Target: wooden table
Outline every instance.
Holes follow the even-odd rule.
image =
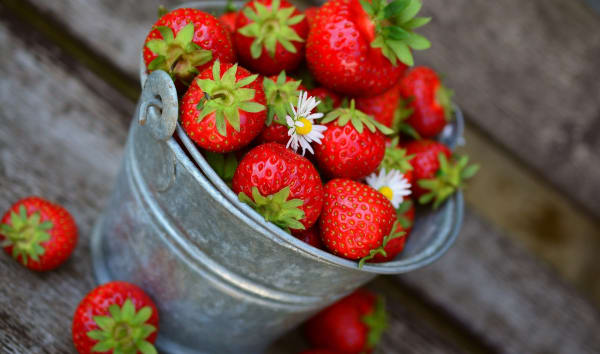
[[[368,286],[386,295],[391,322],[380,347],[382,353],[452,353],[456,352],[557,353],[600,353],[600,291],[598,254],[600,247],[600,16],[583,0],[503,0],[492,2],[485,0],[425,0],[425,12],[435,18],[425,31],[434,44],[432,49],[417,56],[419,61],[443,71],[468,119],[465,150],[484,167],[466,194],[468,205],[463,230],[454,248],[436,264],[406,275],[379,278]],[[72,258],[58,270],[45,274],[32,273],[0,253],[0,353],[74,353],[70,333],[71,317],[80,299],[93,287],[88,238],[91,227],[109,196],[140,86],[136,78],[138,52],[147,29],[154,21],[157,1],[110,0],[96,1],[0,0],[0,211],[25,195],[38,194],[65,205],[74,214],[81,232],[80,242]],[[272,353],[295,353],[307,346],[299,334],[294,332],[274,345]]]

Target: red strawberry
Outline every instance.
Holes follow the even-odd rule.
[[[266,98],[268,111],[267,114],[266,127],[261,134],[259,138],[259,143],[272,142],[276,142],[285,145],[289,139],[286,118],[291,104],[296,106],[300,92],[307,90],[302,86],[301,82],[286,76],[285,70],[277,76],[265,77],[263,81],[263,85]]]
[[[427,23],[430,19],[414,17],[421,8],[421,0],[397,0],[389,4],[384,0],[363,1],[355,0],[330,0],[321,7],[310,30],[306,50],[306,57],[309,67],[317,80],[327,87],[335,91],[352,96],[369,96],[381,94],[392,87],[400,78],[408,65],[414,65],[410,48],[419,50],[428,48],[430,44],[428,40],[411,30]]]
[[[292,233],[295,237],[309,244],[314,247],[319,249],[323,249],[324,247],[322,243],[320,238],[318,224],[316,224],[308,230],[296,231]]]
[[[186,85],[200,72],[211,65],[216,58],[225,63],[235,62],[236,58],[230,34],[223,24],[211,15],[195,9],[181,8],[170,12],[160,18],[153,26],[145,41],[144,50],[144,60],[148,71],[163,70],[171,74],[173,78]]]
[[[391,133],[391,129],[387,128],[355,108],[355,103],[353,99],[349,108],[338,108],[327,114],[321,123],[326,125],[327,129],[323,134],[322,144],[315,144],[315,154],[320,170],[330,177],[357,179],[363,178],[373,172],[379,165],[383,158],[385,150],[385,141],[382,133]]]
[[[396,137],[387,143],[386,146],[384,157],[379,167],[384,168],[388,171],[393,170],[399,170],[404,176],[413,187],[414,185],[414,177],[413,168],[410,161],[414,156],[412,155],[408,155],[405,149],[399,146],[398,143],[399,139]]]
[[[360,97],[356,98],[356,107],[365,113],[372,116],[378,122],[390,128],[393,128],[394,117],[401,99],[400,92],[400,86],[395,84],[392,88],[379,95],[370,97]]]
[[[245,69],[232,64],[221,64],[217,60],[213,66],[200,73],[192,83],[182,99],[181,110],[181,119],[184,130],[193,141],[201,147],[210,151],[223,153],[239,149],[250,143],[263,130],[266,117],[265,106],[266,102],[261,80],[256,80],[258,75],[253,75]]]
[[[435,71],[426,67],[415,67],[401,80],[401,94],[406,99],[408,108],[412,110],[407,122],[424,138],[431,138],[439,134],[448,122],[452,119],[453,111],[451,99],[452,91],[444,87]]]
[[[12,255],[16,260],[30,269],[38,271],[48,271],[57,267],[69,258],[76,245],[78,237],[77,227],[74,220],[67,210],[60,206],[38,197],[33,196],[21,200],[12,205],[10,209],[4,214],[0,226],[0,244],[8,254]]]
[[[321,101],[321,104],[317,107],[317,111],[323,113],[328,113],[334,109],[339,107],[341,105],[342,101],[341,97],[335,93],[328,89],[323,87],[317,87],[308,91],[310,96],[315,97]]]
[[[419,140],[412,141],[404,145],[408,155],[414,155],[410,162],[413,167],[414,177],[416,182],[413,186],[413,195],[418,198],[421,204],[426,204],[433,200],[435,209],[459,188],[464,187],[464,180],[471,178],[479,169],[479,165],[473,165],[467,166],[468,162],[468,156],[453,156],[449,148],[442,143],[430,140]]]
[[[405,233],[401,236],[393,239],[388,242],[384,248],[386,254],[385,256],[381,253],[377,253],[371,261],[376,263],[392,261],[397,255],[403,251],[406,241],[411,233],[415,215],[415,209],[412,200],[405,200],[396,211],[398,220],[395,231],[397,233]]]
[[[347,179],[333,179],[325,185],[323,210],[320,220],[321,239],[327,248],[335,254],[350,259],[361,259],[359,266],[365,261],[373,258],[374,254],[379,253],[391,239],[400,236],[391,232],[396,220],[396,213],[391,203],[384,195],[367,185]]]
[[[277,74],[283,70],[291,71],[298,67],[304,56],[304,43],[308,34],[308,24],[304,16],[291,4],[285,0],[250,0],[242,9],[237,18],[236,24],[235,45],[241,62],[247,67],[264,75],[272,75]]]
[[[229,30],[230,34],[234,34],[236,30],[236,21],[238,13],[235,5],[234,5],[232,0],[228,0],[223,14],[218,18],[225,26]]]
[[[95,352],[103,352],[131,354],[139,353],[148,354],[157,352],[153,345],[157,337],[158,321],[158,312],[154,303],[140,288],[127,282],[115,281],[100,286],[88,293],[78,306],[73,318],[72,329],[72,336],[75,347],[79,353],[84,354]]]
[[[330,349],[324,353],[333,353],[337,352],[358,354],[372,351],[379,341],[387,326],[385,307],[383,299],[363,289],[359,290],[323,310],[308,321],[305,326],[305,333],[310,343],[315,346]]]
[[[323,189],[320,176],[310,161],[279,144],[273,143],[268,143],[259,146],[248,152],[240,162],[233,178],[233,191],[239,195],[240,200],[250,205],[265,217],[265,219],[285,229],[300,230],[309,228],[315,223],[321,212],[323,200]]]
[[[310,28],[314,22],[315,17],[316,17],[319,10],[319,7],[313,6],[314,7],[310,7],[305,10],[304,13],[306,17],[307,22]]]

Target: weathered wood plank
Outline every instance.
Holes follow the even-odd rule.
[[[133,104],[103,82],[39,37],[27,31],[19,24],[0,16],[0,49],[5,55],[0,58],[0,74],[4,78],[0,83],[0,124],[4,127],[0,132],[0,210],[6,210],[12,202],[26,195],[37,194],[60,203],[73,213],[80,231],[80,241],[71,259],[57,270],[46,274],[33,273],[18,264],[0,250],[0,273],[3,283],[0,289],[0,353],[73,353],[70,328],[72,316],[79,301],[93,286],[88,237],[92,226],[109,194],[120,160],[129,118],[133,110]],[[390,332],[385,336],[383,346],[388,353],[397,350],[414,352],[422,349],[438,353],[444,352],[450,345],[417,318],[407,322],[397,307],[392,314]],[[281,340],[274,349],[274,353],[292,353],[306,345],[296,333]],[[17,34],[25,39],[15,38]]]

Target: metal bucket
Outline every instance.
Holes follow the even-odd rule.
[[[279,229],[249,207],[238,201],[237,197],[208,165],[198,150],[177,123],[178,106],[175,88],[168,75],[160,71],[141,78],[144,87],[126,144],[123,164],[110,201],[95,227],[92,238],[92,255],[95,274],[99,284],[114,280],[129,281],[142,287],[153,297],[160,311],[160,331],[157,344],[163,353],[261,353],[276,338],[295,327],[320,309],[351,292],[378,274],[396,274],[417,269],[438,259],[456,239],[462,219],[463,201],[460,191],[435,212],[419,212],[413,233],[407,243],[405,250],[395,261],[381,264],[368,264],[359,270],[356,263],[314,248]],[[457,108],[457,120],[443,135],[443,141],[453,146],[462,133],[462,116]],[[186,5],[207,10],[207,2]]]

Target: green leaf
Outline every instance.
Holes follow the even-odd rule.
[[[94,316],[93,319],[96,324],[103,330],[105,331],[109,331],[114,327],[115,323],[115,322],[111,317],[103,316]]]
[[[240,103],[239,108],[240,109],[247,112],[254,113],[260,112],[264,110],[265,110],[265,106],[261,104],[254,102],[244,102]]]
[[[146,322],[152,315],[152,308],[149,306],[144,306],[143,308],[138,311],[135,315],[133,319],[132,324],[137,325],[139,325]]]
[[[250,47],[251,55],[253,59],[259,59],[262,53],[262,41],[261,41],[257,39],[255,40],[254,40]]]
[[[399,60],[408,66],[413,66],[414,64],[413,58],[409,48],[406,44],[400,41],[394,41],[390,40],[386,42]]]
[[[220,81],[221,75],[220,64],[220,60],[217,59],[213,64],[212,70],[213,78],[214,81]]]
[[[410,30],[420,27],[421,27],[427,24],[431,21],[431,17],[416,17],[403,24],[403,27]]]
[[[369,1],[364,0],[360,0],[360,3],[365,12],[371,16],[374,16],[375,14],[375,10]]]
[[[417,15],[417,14],[420,10],[422,6],[422,4],[420,0],[410,0],[410,2],[408,6],[402,12],[397,19],[399,23],[403,23],[407,22]]]
[[[236,86],[237,87],[239,88],[244,87],[255,81],[258,76],[258,75],[254,74],[256,75],[251,75],[237,81]],[[267,80],[267,78],[264,79]],[[254,95],[254,90],[253,93]]]
[[[151,40],[146,43],[146,47],[152,52],[156,54],[166,53],[167,49],[167,45],[164,40],[160,40],[156,39],[155,40]]]
[[[215,122],[218,133],[223,136],[227,136],[226,133],[226,123],[223,111],[217,109],[216,112]]]
[[[106,337],[105,332],[104,332],[100,330],[93,330],[86,333],[86,334],[89,338],[100,341],[101,341],[107,338]]]
[[[287,25],[292,26],[297,24],[301,22],[305,17],[304,13],[290,18],[291,19],[287,20]]]
[[[479,171],[480,167],[479,165],[470,165],[463,170],[461,174],[462,179],[467,179],[471,178]]]
[[[150,343],[147,341],[143,341],[137,344],[137,349],[144,354],[156,354],[158,353],[154,346]]]
[[[176,37],[175,42],[179,44],[183,47],[185,47],[188,43],[192,42],[194,35],[194,25],[192,21],[185,26],[178,32]]]
[[[230,153],[226,155],[224,165],[224,179],[227,181],[232,180],[238,165],[238,162],[235,154],[234,153]]]
[[[404,40],[410,37],[411,33],[398,26],[390,26],[384,28],[384,36],[393,40]]]
[[[174,41],[174,37],[173,32],[170,27],[164,26],[159,26],[155,28],[160,32],[162,37],[166,43],[167,44],[168,44]]]
[[[423,50],[427,49],[431,47],[431,44],[429,40],[422,36],[415,33],[412,33],[409,37],[405,39],[405,43],[412,48],[416,50]]]
[[[431,192],[421,196],[419,199],[419,203],[422,204],[427,204],[432,201],[435,196],[435,193]]]
[[[236,82],[236,75],[238,66],[239,65],[235,64],[229,68],[223,75],[221,78],[221,81],[225,83],[232,83]]]
[[[106,352],[116,347],[116,343],[114,339],[108,339],[106,340],[98,343],[91,348],[92,352]]]
[[[395,0],[387,5],[384,9],[384,18],[389,18],[394,17],[398,15],[409,5],[411,1],[409,0]]]
[[[121,318],[121,310],[119,306],[115,304],[113,304],[109,306],[109,312],[114,320],[118,322]]]

